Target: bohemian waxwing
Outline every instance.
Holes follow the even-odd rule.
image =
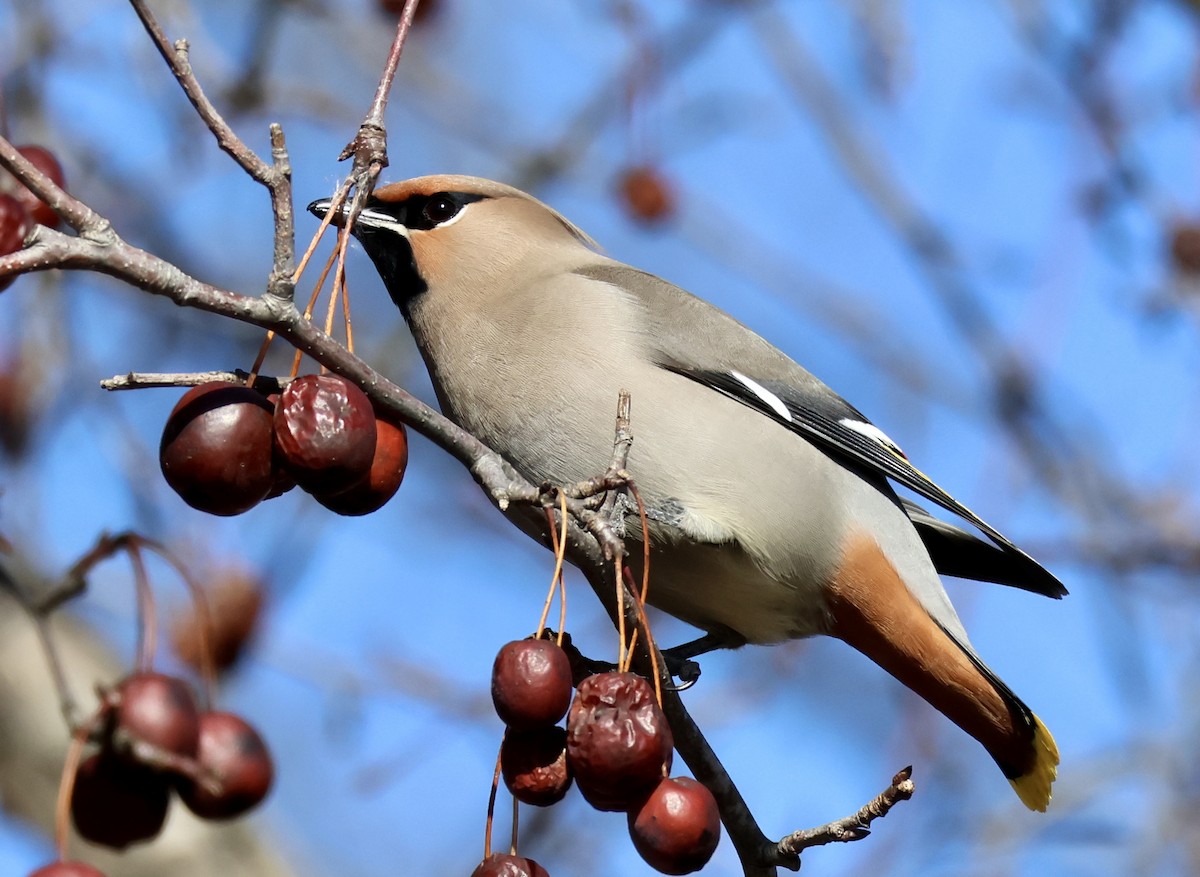
[[[445,414],[504,456],[532,483],[573,483],[603,471],[612,453],[614,404],[622,388],[631,392],[635,440],[627,463],[647,507],[652,545],[650,603],[709,633],[700,642],[731,647],[825,634],[849,642],[982,743],[1029,809],[1045,810],[1060,757],[1050,731],[977,656],[939,578],[940,573],[1007,584],[1060,599],[1067,591],[1055,577],[913,467],[895,443],[814,376],[732,317],[666,281],[596,253],[592,240],[557,212],[520,190],[486,179],[448,175],[417,178],[377,189],[354,230],[412,331]],[[890,479],[974,524],[989,541],[943,521],[894,493]],[[308,207],[321,218],[331,206],[325,199]]]

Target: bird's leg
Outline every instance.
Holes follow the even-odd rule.
[[[693,659],[700,656],[719,649],[736,649],[746,644],[745,638],[728,628],[718,628],[707,632],[696,639],[662,651],[669,672],[682,683],[679,690],[683,690],[690,687],[697,681],[701,673],[701,666]]]

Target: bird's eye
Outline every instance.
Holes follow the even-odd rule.
[[[423,218],[431,224],[435,226],[450,220],[459,212],[461,206],[455,199],[448,195],[433,195],[426,203],[422,211]]]

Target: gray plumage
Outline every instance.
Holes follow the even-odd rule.
[[[355,230],[411,328],[445,413],[505,457],[532,482],[570,483],[602,472],[611,454],[613,411],[620,389],[632,392],[634,441],[628,465],[650,510],[652,547],[650,601],[729,644],[768,643],[827,632],[848,639],[937,704],[939,669],[907,666],[924,658],[895,655],[893,622],[836,611],[837,598],[852,591],[850,542],[865,533],[870,551],[856,549],[860,564],[891,569],[923,610],[980,671],[1012,716],[1013,735],[1035,739],[1042,724],[981,664],[943,588],[934,562],[940,557],[947,573],[999,581],[1058,597],[1066,592],[1057,579],[920,473],[866,418],[805,369],[735,319],[674,285],[595,252],[589,238],[559,214],[519,190],[477,178],[446,176],[414,179],[378,190]],[[966,519],[987,535],[987,542],[896,497],[889,477]],[[1017,786],[1027,768],[971,727]],[[900,607],[905,598],[892,589],[880,603]],[[922,635],[938,650],[936,629],[922,627]],[[311,206],[320,215],[328,201]]]

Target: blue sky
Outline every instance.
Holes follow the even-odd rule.
[[[1073,543],[1115,544],[1146,522],[1091,516],[1040,483],[1037,469],[993,416],[988,370],[939,301],[937,282],[858,182],[818,116],[785,85],[762,40],[781,20],[838,99],[837,110],[890,188],[937,226],[954,248],[955,276],[976,298],[1006,349],[1027,365],[1055,422],[1117,479],[1194,532],[1196,505],[1197,346],[1194,294],[1164,263],[1164,228],[1197,212],[1196,22],[1183,3],[1141,3],[1091,80],[1117,111],[1117,152],[1137,171],[1140,189],[1097,217],[1080,208],[1113,167],[1063,69],[1089,26],[1089,3],[777,2],[761,13],[673,0],[638,4],[650,44],[667,44],[688,16],[712,21],[712,35],[691,58],[641,86],[635,117],[679,195],[678,216],[656,230],[629,221],[613,194],[615,177],[636,156],[620,104],[632,45],[603,2],[479,4],[451,1],[407,48],[389,117],[391,179],[431,172],[467,172],[520,183],[523,160],[559,141],[578,108],[596,100],[602,119],[573,141],[569,164],[535,191],[591,233],[612,256],[664,276],[725,308],[805,364],[886,429],[924,471],[1018,542],[1042,550],[1073,594],[1060,604],[993,586],[949,584],[978,651],[1054,730],[1064,756],[1056,809],[1044,818],[1022,812],[984,752],[861,657],[830,641],[712,656],[690,703],[770,835],[841,816],[865,802],[902,764],[914,763],[920,792],[858,846],[811,851],[805,868],[836,872],[1028,874],[1186,873],[1175,859],[1145,856],[1154,816],[1178,802],[1159,758],[1194,772],[1187,731],[1195,727],[1196,599],[1184,576],[1143,567],[1121,577],[1075,561]],[[551,560],[496,516],[465,473],[419,437],[401,495],[370,519],[337,519],[295,493],[229,521],[187,510],[159,480],[154,453],[173,390],[103,395],[95,382],[119,371],[247,367],[260,337],[94,277],[26,278],[0,299],[0,348],[49,337],[48,417],[31,461],[0,467],[5,493],[0,529],[59,570],[105,529],[139,528],[203,555],[227,556],[263,569],[271,588],[270,613],[255,652],[222,697],[261,725],[279,756],[279,789],[258,818],[310,873],[363,875],[469,873],[482,842],[482,813],[501,726],[484,708],[491,660],[500,645],[535,626]],[[122,4],[49,2],[39,12],[0,0],[0,86],[31,82],[35,110],[9,110],[15,140],[57,144],[74,192],[113,218],[118,231],[210,281],[261,290],[270,256],[268,203],[210,143]],[[346,169],[333,161],[368,103],[391,29],[367,2],[285,12],[272,46],[266,106],[233,118],[250,143],[262,149],[269,119],[286,126],[299,204],[327,194]],[[574,797],[548,814],[552,832],[527,849],[556,875],[645,872],[616,817],[593,813]],[[400,321],[361,252],[350,264],[361,353],[426,399],[433,395]],[[243,65],[252,6],[209,0],[164,23],[192,41],[192,60],[218,99]],[[123,566],[112,564],[75,609],[127,650],[132,604]],[[572,580],[570,629],[600,655],[613,641],[581,581]],[[44,845],[9,826],[0,840],[0,872],[15,873],[46,855]],[[408,690],[417,667],[442,679],[450,704],[432,703]],[[35,59],[23,29],[42,14],[54,36],[48,56]],[[732,873],[736,859],[723,843],[711,873]],[[1030,36],[1040,15],[1050,36],[1040,48]]]

